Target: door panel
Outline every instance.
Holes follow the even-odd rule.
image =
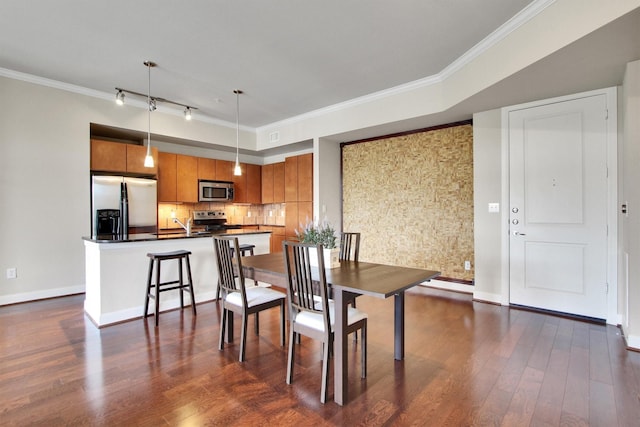
[[[598,318],[606,318],[607,195],[606,101],[603,94],[574,100],[509,112],[510,189],[510,303]]]

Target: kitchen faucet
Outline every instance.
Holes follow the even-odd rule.
[[[177,218],[173,218],[173,222],[176,223],[177,223],[181,226],[186,230],[187,236],[191,236],[191,232],[192,218],[188,218],[186,226]]]

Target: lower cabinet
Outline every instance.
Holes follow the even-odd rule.
[[[259,228],[260,231],[271,231],[270,252],[274,253],[275,252],[282,252],[282,243],[285,239],[285,227],[281,226],[260,225]]]

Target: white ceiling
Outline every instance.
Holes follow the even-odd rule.
[[[186,2],[171,0],[121,0],[99,1],[75,0],[4,1],[0,15],[0,68],[49,79],[115,95],[115,86],[142,93],[147,93],[147,69],[142,62],[150,59],[159,65],[152,70],[152,95],[199,108],[198,114],[235,124],[235,88],[245,91],[241,99],[241,125],[255,128],[437,74],[531,4],[533,0],[325,0],[321,1],[285,0],[194,0]],[[399,123],[366,132],[383,134],[470,116],[472,112],[543,97],[619,84],[625,62],[640,58],[640,12],[602,28],[587,41],[582,40],[448,111],[422,121]]]

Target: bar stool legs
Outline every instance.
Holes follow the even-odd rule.
[[[159,317],[159,296],[161,292],[172,290],[179,290],[180,304],[180,308],[184,309],[184,292],[190,293],[191,303],[193,314],[196,315],[195,295],[194,295],[189,256],[192,252],[184,250],[162,253],[149,253],[146,255],[150,258],[145,300],[144,318],[148,317],[148,307],[150,298],[155,299],[155,326],[158,327]],[[178,260],[178,280],[165,282],[161,282],[161,262],[173,259]],[[187,275],[187,282],[184,281],[183,270],[183,261],[184,259]],[[155,265],[155,282],[153,282],[153,277],[154,267]],[[151,292],[153,287],[156,292]]]

